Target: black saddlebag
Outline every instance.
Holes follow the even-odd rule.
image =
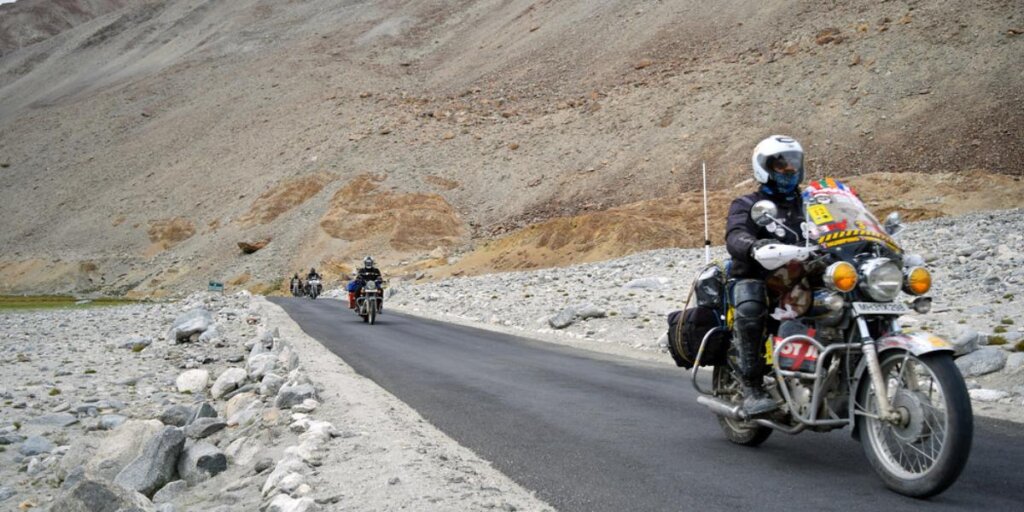
[[[677,366],[689,369],[693,367],[702,341],[707,332],[714,328],[722,325],[722,321],[715,309],[703,306],[698,306],[681,311],[673,311],[668,316],[668,345],[669,351]],[[709,338],[703,355],[701,359],[701,366],[724,364],[729,343],[729,330],[722,329],[717,331]]]

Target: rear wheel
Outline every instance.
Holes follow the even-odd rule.
[[[771,428],[762,426],[752,422],[738,420],[723,416],[718,416],[718,420],[728,440],[733,443],[745,446],[758,446],[768,439],[772,432]],[[715,366],[713,372],[713,388],[715,396],[735,405],[742,405],[742,394],[739,381],[731,368],[726,364]]]
[[[859,389],[857,404],[857,423],[863,448],[866,456],[887,487],[901,494],[922,499],[941,493],[955,481],[966,464],[973,439],[973,413],[968,392],[961,375],[949,353],[935,353],[918,356],[905,352],[890,352],[882,356],[880,364],[888,398],[899,417],[895,422],[877,418],[879,411],[875,390],[868,379]]]

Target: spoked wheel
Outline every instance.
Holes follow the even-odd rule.
[[[875,391],[869,380],[861,386],[858,395],[856,420],[866,456],[887,487],[906,496],[924,498],[941,493],[955,481],[967,462],[973,437],[973,413],[968,393],[961,374],[948,353],[928,354],[919,357],[905,352],[884,354],[880,362],[889,400],[899,417],[894,422],[880,419]]]
[[[718,420],[728,440],[736,444],[753,447],[762,444],[771,434],[773,430],[755,423],[733,419],[725,416],[718,416]],[[739,382],[735,374],[728,365],[715,365],[713,372],[713,388],[716,396],[737,406],[742,403],[742,394]]]
[[[368,322],[371,326],[375,324],[376,316],[376,307],[374,304],[370,304],[368,314]]]

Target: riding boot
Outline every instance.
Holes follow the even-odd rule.
[[[777,404],[764,389],[763,380],[765,371],[764,344],[764,327],[767,310],[765,289],[763,281],[751,279],[736,281],[732,290],[735,313],[733,325],[733,344],[736,350],[744,410],[751,416],[763,414],[777,408]]]
[[[740,374],[741,391],[743,395],[743,408],[751,417],[769,412],[777,408],[776,402],[764,389],[763,380],[765,361],[761,351],[742,340],[736,344]]]

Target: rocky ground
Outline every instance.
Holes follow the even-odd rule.
[[[705,262],[702,249],[668,249],[644,252],[609,261],[558,268],[450,279],[423,285],[396,284],[389,306],[397,310],[478,326],[627,356],[672,362],[665,348],[666,314],[681,307],[694,277]],[[933,310],[924,315],[913,313],[902,318],[904,325],[939,334],[959,346],[958,364],[967,379],[976,413],[1024,422],[1024,305],[1024,209],[975,213],[911,223],[900,239],[907,251],[922,255],[933,274]],[[712,259],[725,258],[724,247],[714,247]]]
[[[360,510],[545,510],[551,508],[422,420],[413,410],[355,372],[303,333],[278,307],[246,293],[229,296],[202,293],[181,302],[117,307],[0,314],[0,499],[0,510],[19,510],[42,507],[57,511],[106,510],[259,510],[263,511]]]

